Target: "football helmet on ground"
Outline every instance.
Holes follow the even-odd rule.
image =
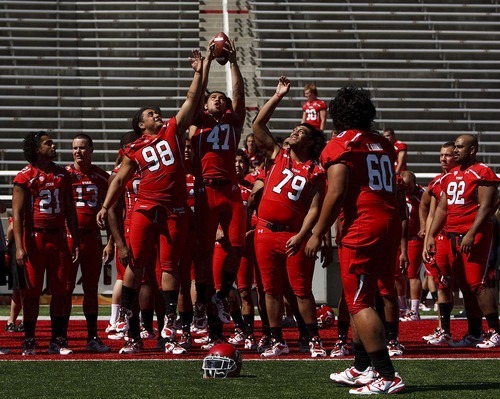
[[[202,367],[203,373],[203,378],[220,378],[239,377],[242,365],[242,357],[240,351],[228,343],[220,343],[215,345],[209,350],[208,355],[204,358]]]

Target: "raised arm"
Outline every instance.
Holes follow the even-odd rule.
[[[253,132],[256,145],[263,154],[267,157],[273,159],[279,151],[279,147],[276,143],[267,125],[274,111],[277,107],[281,100],[288,92],[290,88],[290,81],[285,76],[281,76],[276,88],[276,92],[266,103],[260,110],[253,123]]]
[[[245,121],[246,111],[244,81],[241,72],[237,63],[237,53],[234,40],[230,40],[227,45],[229,46],[229,60],[232,82],[232,107],[238,120],[238,125],[235,127],[237,131],[238,135],[240,135]]]
[[[202,85],[203,71],[204,61],[199,50],[193,50],[192,53],[193,57],[190,57],[189,60],[194,71],[193,79],[188,91],[185,101],[178,112],[176,118],[179,134],[183,136],[186,130],[193,121],[195,115],[198,110],[199,104],[202,97]]]

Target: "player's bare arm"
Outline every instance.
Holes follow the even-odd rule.
[[[73,248],[71,248],[72,252],[72,260],[75,264],[78,260],[79,256],[79,250],[80,242],[79,244],[78,223],[77,214],[73,196],[72,189],[69,184],[64,194],[65,206],[65,214],[67,226],[70,233],[73,238]]]
[[[246,116],[246,107],[245,98],[244,81],[241,72],[237,63],[237,52],[234,40],[231,40],[226,43],[226,47],[228,47],[230,68],[232,81],[232,107],[237,118],[238,123],[235,127],[239,140]]]
[[[105,221],[107,217],[108,209],[115,204],[118,199],[122,193],[127,182],[132,176],[136,169],[136,166],[132,160],[128,157],[124,157],[120,168],[116,176],[111,182],[108,188],[105,200],[103,202],[101,209],[96,216],[97,223],[100,228],[105,228]]]
[[[427,262],[433,257],[436,251],[435,242],[435,238],[443,226],[446,220],[447,208],[447,198],[444,192],[441,196],[440,200],[436,207],[430,228],[429,229],[426,238],[426,243],[424,249],[424,258]]]
[[[27,198],[25,190],[21,187],[17,185],[13,185],[12,204],[13,228],[14,233],[14,237],[16,248],[16,261],[19,266],[25,266],[27,259],[27,254],[24,247],[24,242],[23,238],[24,232],[24,219],[25,215],[24,210],[26,209],[25,204]]]
[[[265,154],[266,157],[274,159],[280,148],[276,143],[267,125],[274,111],[277,107],[284,96],[289,92],[291,83],[285,76],[281,76],[279,79],[275,94],[271,97],[261,109],[253,122],[253,129],[255,142],[260,151]]]
[[[349,184],[349,170],[346,165],[340,163],[330,166],[327,170],[328,188],[321,210],[319,218],[313,230],[313,233],[308,242],[305,249],[306,255],[314,257],[321,246],[323,238],[326,233],[331,227],[337,218],[340,212],[342,204],[346,196]]]
[[[469,254],[473,245],[475,236],[478,230],[494,213],[496,208],[495,207],[497,199],[497,187],[488,185],[489,186],[481,185],[478,188],[478,199],[479,207],[474,221],[468,232],[463,237],[460,247],[462,252]]]
[[[300,231],[294,236],[289,239],[286,244],[286,252],[289,257],[297,253],[303,240],[311,231],[314,225],[317,220],[321,210],[322,201],[323,202],[325,187],[323,182],[316,187],[311,204],[307,213],[303,221]]]
[[[196,50],[192,50],[192,57],[189,57],[189,61],[194,71],[193,79],[188,91],[185,101],[176,115],[176,119],[178,127],[178,133],[183,136],[185,131],[193,121],[195,115],[201,98],[204,97],[200,94],[202,93],[203,58],[200,51],[195,49]]]

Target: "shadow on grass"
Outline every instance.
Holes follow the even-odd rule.
[[[441,392],[464,391],[472,391],[476,392],[493,390],[497,392],[500,388],[500,382],[491,382],[479,383],[481,382],[473,383],[464,382],[460,383],[448,384],[443,384],[435,385],[437,384],[415,385],[409,385],[402,393],[424,392],[437,391]]]

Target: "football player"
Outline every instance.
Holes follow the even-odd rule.
[[[338,135],[330,140],[321,155],[321,161],[327,171],[328,179],[328,188],[318,221],[306,247],[306,253],[313,257],[320,248],[325,234],[339,216],[341,224],[338,249],[344,294],[351,317],[352,337],[352,346],[355,356],[353,366],[340,373],[333,373],[329,376],[333,381],[346,385],[363,387],[351,389],[350,394],[394,393],[403,390],[405,386],[401,378],[395,371],[386,346],[383,322],[374,308],[374,298],[378,288],[378,280],[382,281],[385,288],[394,294],[394,261],[401,240],[402,230],[396,187],[396,178],[393,167],[396,157],[394,147],[381,135],[370,128],[376,112],[368,91],[357,87],[344,87],[339,90],[329,106],[330,115]]]
[[[298,307],[309,333],[309,348],[312,357],[322,357],[326,356],[318,331],[315,300],[312,291],[312,281],[314,269],[314,259],[305,255],[304,248],[318,215],[325,190],[325,172],[316,160],[325,142],[324,134],[307,123],[300,124],[294,128],[289,138],[290,150],[284,150],[275,141],[267,125],[274,111],[284,96],[290,91],[290,81],[283,75],[279,80],[275,93],[261,109],[253,123],[253,129],[257,146],[274,163],[267,175],[258,212],[258,221],[255,231],[255,250],[266,296],[266,303],[272,338],[271,346],[262,353],[262,357],[274,357],[289,353],[289,348],[282,335],[283,298],[288,281],[297,299]]]
[[[62,167],[53,162],[56,156],[56,145],[46,131],[28,133],[24,140],[24,155],[29,164],[18,173],[14,180],[12,204],[13,222],[17,264],[25,268],[27,288],[25,293],[23,317],[25,336],[22,348],[22,355],[34,355],[36,351],[35,331],[39,310],[39,301],[43,286],[45,271],[50,285],[52,297],[50,307],[52,337],[48,350],[50,354],[70,355],[73,351],[67,347],[67,330],[70,314],[70,307],[67,283],[69,278],[71,262],[78,262],[79,246],[78,223],[71,188],[70,174]],[[71,254],[66,239],[66,224],[74,239]]]
[[[82,277],[82,286],[84,294],[83,309],[87,324],[87,338],[86,351],[102,353],[109,351],[109,347],[103,344],[99,338],[97,330],[98,308],[98,288],[102,267],[102,262],[107,263],[113,259],[114,243],[111,238],[103,250],[102,246],[101,233],[96,221],[96,215],[99,210],[107,191],[109,174],[102,169],[92,164],[93,142],[87,134],[79,134],[73,138],[72,147],[74,163],[66,166],[71,178],[73,197],[78,219],[78,232],[80,244],[79,262],[72,264],[68,285],[69,305],[75,287],[78,269],[80,268]],[[72,248],[74,237],[68,231],[68,245]]]

